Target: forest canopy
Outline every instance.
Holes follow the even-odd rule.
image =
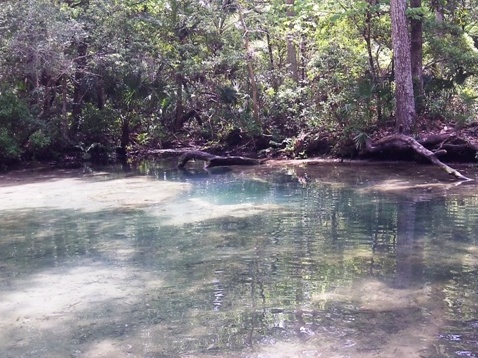
[[[393,51],[390,1],[384,0],[268,0],[256,1],[234,0],[5,0],[0,9],[0,162],[3,166],[21,160],[61,159],[68,155],[79,155],[85,158],[106,158],[115,153],[124,154],[133,148],[166,148],[185,143],[200,143],[211,148],[240,146],[267,154],[272,151],[289,156],[305,156],[317,153],[341,156],[352,155],[365,146],[367,138],[396,128],[396,73]],[[407,5],[406,14],[411,44],[410,59],[412,68],[415,109],[411,132],[414,136],[448,127],[463,128],[477,123],[478,25],[477,0],[411,0]]]

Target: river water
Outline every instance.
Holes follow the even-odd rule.
[[[458,184],[434,167],[397,164],[312,163],[269,165],[205,171],[198,164],[180,172],[172,162],[145,163],[130,171],[118,167],[72,170],[23,170],[0,175],[0,357],[157,357],[245,357],[249,358],[290,357],[478,357],[478,191],[475,183]],[[478,169],[465,166],[466,175],[477,178]]]

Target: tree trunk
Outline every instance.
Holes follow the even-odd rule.
[[[49,117],[50,115],[51,106],[54,100],[55,96],[55,91],[54,86],[55,82],[50,75],[48,75],[42,80],[44,87],[44,93],[42,110],[40,114],[39,115],[40,118],[45,119]]]
[[[104,74],[104,70],[103,66],[101,66],[98,72],[98,76],[96,85],[97,103],[97,107],[100,111],[104,108],[105,104],[105,91]]]
[[[391,0],[392,41],[394,56],[395,77],[396,121],[396,125],[397,131],[406,134],[410,134],[415,117],[415,105],[413,91],[413,85],[411,69],[410,44],[406,14],[406,8],[407,4],[406,0]]]
[[[181,74],[177,72],[176,77],[176,105],[174,123],[174,130],[177,131],[181,129],[184,123],[185,122],[181,122],[181,117],[182,119],[184,111],[183,102],[183,78]],[[181,72],[182,70],[183,65],[181,63],[180,70]],[[182,63],[184,59],[182,57],[181,61]]]
[[[76,45],[77,56],[74,61],[75,67],[75,73],[73,79],[73,92],[72,115],[72,124],[70,129],[72,130],[74,135],[78,131],[80,116],[82,111],[84,92],[85,87],[84,82],[85,71],[87,66],[87,57],[88,47],[87,38],[80,38]],[[64,1],[70,8],[81,8],[84,15],[88,8],[90,0],[79,0],[77,1]]]
[[[270,34],[266,29],[266,38],[268,50],[269,60],[269,68],[271,72],[272,80],[272,85],[275,91],[277,92],[278,88],[277,77],[276,79],[273,51]]]
[[[376,5],[374,0],[369,0],[369,6],[367,9],[365,16],[365,27],[362,34],[366,43],[368,58],[370,72],[372,77],[374,81],[377,76],[377,73],[375,65],[373,53],[372,36],[372,16],[371,7]]]
[[[287,12],[287,18],[290,23],[289,26],[289,31],[286,38],[287,44],[287,64],[291,79],[297,83],[299,79],[298,69],[297,54],[296,45],[294,41],[293,26],[293,19],[295,15],[294,8],[294,4],[295,0],[286,0]]]
[[[61,76],[62,96],[62,100],[61,119],[60,130],[62,139],[66,142],[68,141],[68,126],[67,105],[68,94],[67,81],[67,76],[68,75],[64,74]]]
[[[122,131],[121,135],[120,146],[123,153],[126,153],[126,149],[129,144],[130,140],[129,141],[130,133],[130,119],[128,115],[124,115],[123,117],[122,115],[121,131]]]
[[[376,0],[369,0],[369,6],[367,9],[365,16],[365,26],[362,32],[362,35],[366,44],[369,66],[370,76],[373,87],[379,85],[379,76],[375,62],[373,53],[372,34],[372,9],[376,4]],[[383,114],[382,107],[382,100],[380,95],[380,91],[374,91],[374,95],[376,102],[377,120],[381,122]]]
[[[423,71],[423,20],[421,16],[418,18],[414,18],[410,20],[411,30],[411,56],[412,76],[416,105],[416,112],[420,114],[423,110],[424,104],[424,94]],[[411,8],[421,8],[421,0],[411,0],[410,3]]]
[[[82,105],[84,93],[84,86],[83,82],[85,70],[87,65],[87,52],[88,46],[85,40],[80,40],[77,49],[77,57],[75,60],[76,68],[74,78],[74,88],[72,109],[73,123],[73,130],[77,131],[79,122],[79,118],[81,114],[82,109]]]
[[[299,59],[299,66],[298,70],[300,74],[300,80],[302,83],[302,87],[305,85],[306,81],[306,69],[307,65],[306,64],[308,56],[307,55],[307,42],[308,40],[305,34],[302,34],[301,42],[299,48],[300,52]]]
[[[256,125],[259,125],[259,107],[258,90],[256,82],[255,77],[253,62],[253,54],[250,45],[249,35],[249,31],[245,20],[243,12],[242,5],[238,5],[238,12],[241,24],[243,28],[244,33],[243,35],[244,45],[246,52],[246,59],[248,71],[250,87],[251,87],[253,106],[253,119]]]

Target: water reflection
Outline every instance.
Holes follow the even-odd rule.
[[[0,195],[22,202],[22,195],[29,198],[27,208],[0,208],[0,345],[6,357],[98,357],[103,356],[166,357],[441,357],[470,356],[477,355],[478,287],[475,279],[478,260],[477,236],[478,198],[471,190],[430,184],[435,179],[415,171],[409,176],[404,171],[338,166],[236,169],[215,174],[196,167],[184,172],[162,163],[140,167],[139,174],[149,179],[127,181],[120,172],[91,177],[83,181],[67,179],[45,187],[41,180],[31,187],[27,185],[0,187]],[[82,200],[91,204],[86,211],[79,197],[59,199],[58,192],[66,193],[65,188],[101,190],[100,206],[91,195]],[[174,196],[158,194],[178,189]],[[137,199],[126,200],[118,191]]]

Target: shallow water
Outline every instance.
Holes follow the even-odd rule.
[[[265,166],[205,171],[198,166],[185,171],[176,170],[169,162],[146,163],[131,172],[113,167],[100,170],[11,172],[0,176],[0,357],[347,357],[478,357],[478,191],[475,183],[459,185],[430,166],[351,164],[344,163]],[[468,176],[477,177],[477,169],[462,168]]]

